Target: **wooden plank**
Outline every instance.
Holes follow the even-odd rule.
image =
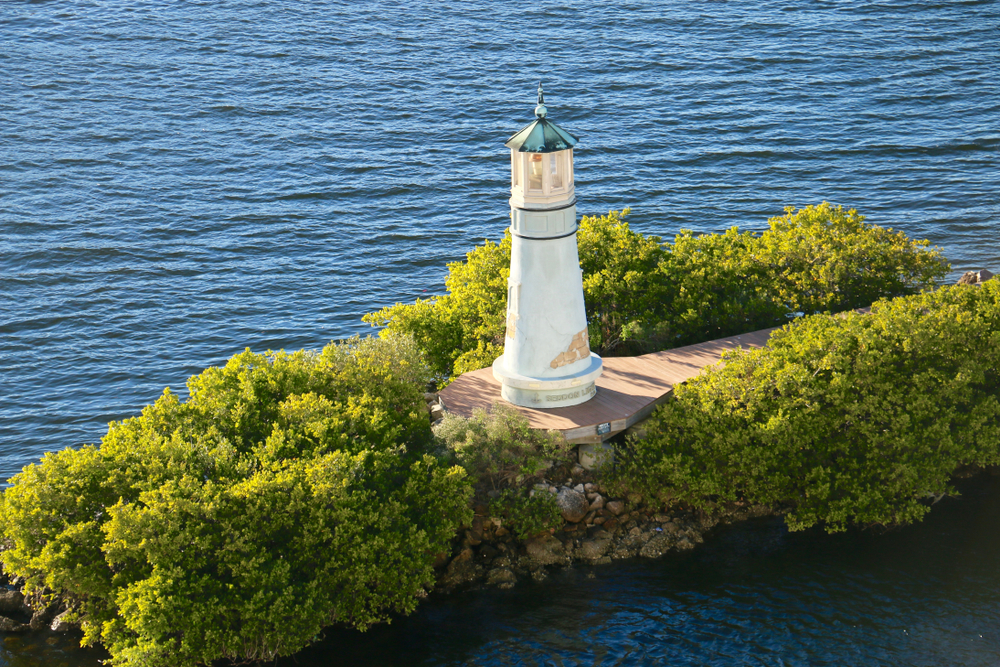
[[[655,407],[666,401],[675,386],[698,375],[706,368],[718,364],[724,351],[741,347],[758,348],[763,346],[775,328],[759,331],[636,357],[609,357],[604,359],[604,372],[596,382],[597,395],[583,404],[564,408],[538,409],[514,406],[526,417],[533,428],[560,430],[570,442],[598,442],[613,436],[651,414]],[[493,376],[491,367],[463,374],[439,393],[446,411],[468,417],[478,408],[487,409],[495,402],[507,403],[500,396],[500,384]],[[597,425],[611,422],[611,432],[605,435],[597,435]]]

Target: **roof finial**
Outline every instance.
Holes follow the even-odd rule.
[[[541,80],[539,81],[537,94],[538,96],[537,101],[537,105],[534,111],[536,116],[541,119],[546,117],[547,113],[547,109],[544,104],[544,97]]]

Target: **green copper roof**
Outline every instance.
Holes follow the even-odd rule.
[[[546,153],[570,149],[580,141],[574,136],[553,123],[547,119],[547,109],[544,105],[544,98],[541,83],[539,83],[538,92],[538,104],[535,109],[536,120],[518,132],[505,142],[505,146],[519,152]]]

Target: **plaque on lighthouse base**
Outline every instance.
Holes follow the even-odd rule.
[[[510,403],[518,406],[544,409],[573,406],[586,402],[596,395],[595,381],[602,374],[603,364],[601,357],[591,352],[588,365],[584,369],[570,375],[555,377],[532,377],[511,372],[506,369],[503,355],[494,361],[493,368],[493,375],[502,385],[501,396]]]

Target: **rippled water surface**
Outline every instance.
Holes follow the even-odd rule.
[[[0,2],[0,480],[49,450],[100,440],[108,421],[135,414],[167,385],[180,389],[188,376],[249,346],[254,349],[314,347],[368,329],[359,319],[367,310],[441,291],[445,265],[485,238],[499,238],[507,219],[508,156],[501,142],[531,119],[535,82],[544,79],[552,118],[581,137],[576,163],[579,210],[592,213],[632,205],[635,228],[669,237],[682,228],[716,232],[732,225],[759,229],[785,206],[830,201],[856,207],[875,222],[939,244],[959,270],[1000,267],[1000,6],[999,2],[560,2],[266,2]],[[590,597],[655,595],[661,580],[626,568],[566,587],[597,586]],[[649,649],[618,649],[616,629],[608,639],[608,665]],[[684,640],[716,646],[714,634]]]

